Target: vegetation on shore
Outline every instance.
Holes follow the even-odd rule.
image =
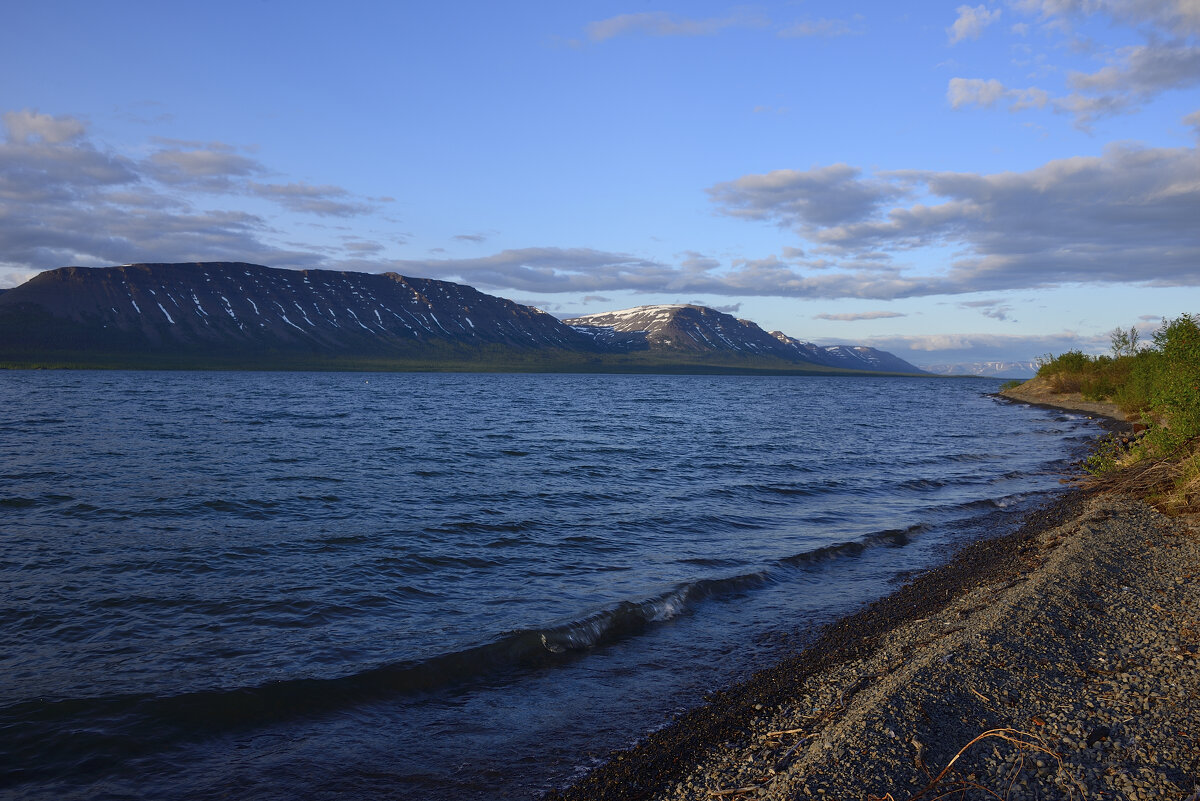
[[[1112,355],[1091,356],[1075,350],[1042,359],[1037,377],[1047,380],[1054,391],[1062,393],[1080,393],[1085,400],[1108,401],[1116,404],[1130,419],[1138,420],[1147,427],[1146,434],[1127,447],[1116,440],[1106,441],[1086,463],[1087,470],[1097,476],[1109,476],[1141,464],[1138,474],[1146,473],[1150,462],[1160,465],[1171,464],[1170,488],[1159,481],[1151,494],[1167,511],[1182,511],[1200,507],[1200,316],[1185,314],[1165,321],[1149,343],[1143,344],[1136,328],[1116,329],[1111,333]]]

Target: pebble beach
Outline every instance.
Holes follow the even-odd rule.
[[[738,685],[712,694],[705,706],[691,710],[549,799],[680,801],[717,798],[782,799],[810,798],[898,801],[921,799],[1200,799],[1200,519],[1168,518],[1137,498],[1082,487],[1033,514],[1011,535],[967,546],[950,564],[925,573],[894,593],[830,627],[808,649]]]

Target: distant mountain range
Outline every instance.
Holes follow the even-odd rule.
[[[824,372],[858,371],[920,373],[918,368],[890,354],[866,347],[823,347],[793,339],[712,309],[693,305],[649,306],[562,321],[544,312],[455,283],[396,275],[316,270],[295,271],[242,263],[190,263],[186,264],[137,264],[103,268],[67,267],[42,273],[24,284],[0,293],[0,364],[19,366],[305,369],[484,369],[724,372],[733,371]]]
[[[921,368],[928,372],[941,375],[973,375],[983,377],[988,377],[1012,379],[1027,379],[1036,375],[1039,366],[1036,361],[992,361],[988,362],[959,363],[926,365]]]

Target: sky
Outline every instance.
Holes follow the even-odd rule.
[[[918,365],[1024,360],[1075,348],[1104,353],[1113,327],[1137,326],[1147,340],[1161,320],[1200,309],[1200,0],[1002,0],[984,3],[801,1],[742,5],[713,2],[337,2],[258,0],[188,4],[8,0],[0,33],[0,288],[16,286],[44,269],[143,262],[246,261],[272,266],[386,272],[456,281],[566,317],[653,303],[701,303],[803,340],[878,346]]]

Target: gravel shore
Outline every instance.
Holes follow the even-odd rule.
[[[803,692],[749,722],[744,740],[715,749],[703,763],[656,799],[710,799],[715,791],[773,800],[820,796],[839,799],[908,798],[920,795],[952,760],[952,770],[922,796],[933,798],[953,789],[955,798],[1051,799],[1062,798],[1183,799],[1195,793],[1200,775],[1200,538],[1195,531],[1127,498],[1090,499],[1078,517],[1035,538],[1024,577],[977,588],[957,598],[937,615],[907,623],[882,639],[870,657],[849,661],[805,683]]]
[[[610,760],[572,787],[548,797],[568,801],[678,801],[715,798],[782,799],[810,798],[903,801],[907,799],[1200,799],[1200,521],[1168,518],[1133,497],[1076,490],[1027,519],[1020,532],[965,548],[952,563],[924,574],[889,596],[831,627],[806,651],[727,690]]]

